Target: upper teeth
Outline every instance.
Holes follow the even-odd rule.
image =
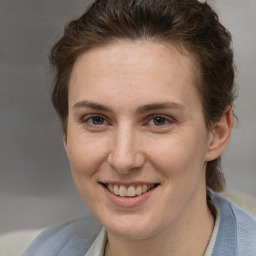
[[[121,186],[114,184],[116,185],[111,184],[107,184],[107,189],[116,195],[124,197],[133,197],[145,193],[151,189],[155,186],[153,184],[149,185],[141,185],[133,186],[133,185],[128,187],[121,185]]]

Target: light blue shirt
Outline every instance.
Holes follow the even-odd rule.
[[[105,247],[107,242],[107,233],[104,227],[103,227],[95,240],[85,255],[86,256],[104,256]],[[204,256],[211,256],[213,251],[214,247],[218,232],[220,221],[220,213],[218,208],[216,207],[217,214],[213,231],[207,248],[205,252]]]
[[[85,256],[88,250],[92,250],[95,239],[103,239],[101,243],[102,247],[100,250],[101,252],[104,244],[105,245],[103,235],[104,237],[104,229],[102,235],[98,236],[102,228],[100,224],[94,220],[92,216],[87,216],[87,217],[77,220],[55,227],[48,229],[40,234],[21,255],[22,256]],[[210,190],[211,197],[214,203],[219,210],[220,220],[216,240],[212,252],[212,256],[256,256],[256,220],[252,217],[220,195],[211,191]],[[96,254],[93,256],[100,256]]]

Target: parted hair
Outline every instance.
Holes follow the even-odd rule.
[[[52,102],[60,118],[64,134],[67,130],[68,104],[68,91],[70,75],[75,61],[81,54],[94,48],[108,45],[123,40],[133,41],[143,40],[169,44],[183,47],[193,58],[199,73],[196,87],[201,98],[206,128],[210,130],[214,122],[218,121],[227,108],[232,105],[235,98],[235,90],[234,79],[235,73],[231,35],[221,23],[215,11],[205,2],[200,2],[196,0],[96,0],[90,5],[82,16],[70,22],[65,28],[63,35],[52,48],[49,58],[55,75],[52,94]],[[216,191],[222,191],[225,185],[225,180],[221,168],[220,157],[207,163],[206,170],[206,186]]]

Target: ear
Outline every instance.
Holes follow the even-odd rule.
[[[62,131],[62,138],[64,147],[66,152],[67,152],[67,131]]]
[[[228,107],[219,120],[215,123],[213,125],[210,132],[209,136],[209,140],[208,149],[206,155],[206,161],[210,161],[215,159],[219,157],[226,147],[229,141],[231,134],[231,130],[233,126],[233,117],[232,108]]]

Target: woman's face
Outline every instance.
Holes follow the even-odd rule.
[[[187,220],[206,205],[205,196],[206,191],[205,178],[205,170],[210,136],[205,126],[201,102],[195,84],[197,76],[192,59],[188,56],[182,55],[174,48],[168,48],[162,44],[149,42],[121,42],[108,46],[95,49],[85,53],[78,58],[75,64],[71,75],[69,93],[69,112],[66,138],[64,143],[70,163],[73,178],[76,186],[81,196],[92,212],[107,229],[112,234],[128,238],[146,238],[174,226],[182,221]]]

